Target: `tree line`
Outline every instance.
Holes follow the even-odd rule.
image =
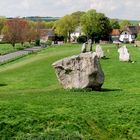
[[[45,22],[40,21],[36,22],[29,20],[21,18],[17,18],[7,19],[3,17],[0,17],[0,34],[4,35],[3,41],[9,43],[10,43],[14,48],[16,43],[21,43],[23,46],[24,42],[28,42],[31,43],[33,41],[40,40],[40,34],[41,36],[40,29],[45,29],[52,28],[54,24],[53,22]]]
[[[81,29],[84,34],[87,38],[88,40],[89,38],[92,39],[94,41],[102,39],[105,39],[109,37],[109,35],[113,28],[114,29],[122,29],[126,26],[131,25],[131,23],[127,20],[122,20],[121,22],[117,19],[110,19],[107,17],[102,13],[98,13],[96,10],[92,9],[86,12],[84,12],[78,11],[73,13],[69,15],[66,15],[57,21],[56,22],[54,26],[55,31],[56,33],[65,37],[65,40],[68,40],[70,43],[70,35],[77,27],[81,27]]]
[[[122,20],[124,21],[120,22],[116,19],[110,19],[103,14],[104,13],[98,13],[96,10],[92,9],[86,12],[80,11],[78,11],[73,13],[69,15],[65,15],[65,16],[56,21],[50,22],[41,21],[35,22],[30,20],[19,18],[7,19],[3,17],[0,17],[0,34],[4,34],[4,41],[9,42],[14,47],[17,42],[21,43],[23,45],[24,42],[28,42],[30,43],[35,40],[39,40],[40,38],[40,29],[43,29],[52,28],[57,35],[59,36],[63,36],[65,40],[70,42],[70,34],[74,32],[77,27],[80,27],[85,36],[89,39],[89,38],[93,40],[93,41],[106,38],[108,37],[112,29],[121,29],[125,27],[123,26],[130,25],[132,24],[127,20]]]

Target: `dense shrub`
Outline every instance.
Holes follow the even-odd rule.
[[[80,35],[77,39],[78,44],[79,43],[83,43],[87,41],[87,37],[83,35],[81,37]]]
[[[140,41],[140,33],[138,33],[136,40],[139,41]]]
[[[40,46],[40,40],[38,38],[35,42],[36,47],[37,46]]]
[[[51,46],[52,45],[52,41],[51,40],[47,40],[46,43],[47,46]]]
[[[0,44],[8,44],[8,42],[6,41],[0,41]]]
[[[46,41],[41,41],[40,43],[42,47],[47,47],[52,45],[52,40],[48,40]]]
[[[24,43],[24,48],[30,48],[31,46],[31,44],[27,42]]]

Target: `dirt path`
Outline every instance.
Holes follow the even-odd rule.
[[[42,48],[40,47],[35,47],[31,48],[26,48],[26,49],[14,52],[4,55],[1,55],[0,58],[0,63],[4,63],[9,61],[12,60],[16,59],[17,58],[31,53],[34,52],[40,51]]]

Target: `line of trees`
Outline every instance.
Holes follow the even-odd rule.
[[[69,15],[65,15],[65,16],[56,21],[50,22],[36,22],[24,19],[18,18],[11,19],[7,19],[4,17],[0,17],[0,34],[4,34],[4,40],[7,42],[11,43],[13,47],[14,47],[17,42],[21,43],[23,46],[24,42],[28,42],[30,43],[34,40],[39,40],[40,38],[40,29],[50,28],[54,29],[55,33],[59,36],[63,36],[65,40],[70,42],[70,37],[71,33],[73,33],[77,27],[80,27],[85,36],[89,39],[89,37],[93,41],[94,41],[107,38],[112,29],[121,29],[125,28],[123,27],[131,24],[128,20],[124,20],[120,23],[119,21],[114,19],[110,19],[103,14],[104,13],[98,13],[96,10],[92,9],[86,12],[78,11],[73,13]]]
[[[70,35],[76,28],[80,26],[82,30],[82,31],[86,37],[92,39],[92,41],[94,41],[102,39],[108,38],[110,33],[112,30],[113,29],[123,29],[125,26],[132,25],[128,20],[124,20],[120,21],[116,19],[110,19],[107,17],[102,13],[95,12],[97,11],[93,9],[92,9],[86,12],[80,12],[82,11],[75,12],[70,15],[67,15],[63,17],[56,22],[54,26],[55,32],[59,35],[60,35],[64,36],[65,40],[70,42]]]
[[[32,41],[39,40],[40,38],[40,29],[51,28],[52,28],[54,23],[52,22],[39,22],[41,21],[36,22],[20,18],[7,19],[4,17],[0,17],[0,34],[4,35],[3,41],[10,43],[14,48],[16,43],[21,43],[23,46],[24,42],[29,42],[31,44]]]
[[[70,35],[76,28],[80,26],[82,30],[82,31],[86,36],[89,40],[89,38],[93,40],[91,41],[95,41],[100,39],[107,38],[109,34],[111,31],[112,27],[110,21],[111,20],[102,13],[97,13],[96,10],[93,9],[86,12],[80,12],[80,11],[72,13],[71,15],[67,15],[63,17],[55,23],[54,27],[55,31],[58,35],[61,35],[65,37],[65,40],[68,40],[70,43]]]

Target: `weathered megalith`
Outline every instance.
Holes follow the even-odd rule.
[[[126,46],[124,46],[118,49],[119,56],[119,60],[122,61],[127,61],[127,62],[131,60],[130,57],[130,55]]]
[[[88,45],[89,51],[92,51],[92,40],[90,38],[88,41]]]
[[[94,90],[100,90],[102,85],[103,85],[104,79],[104,74],[101,68],[99,60],[96,54],[97,53],[87,52],[85,53],[81,53],[81,54],[66,58],[53,63],[53,67],[55,68],[56,74],[60,83],[62,84],[65,89],[70,89],[74,88],[79,89],[90,88]]]
[[[100,45],[96,45],[96,53],[98,57],[99,58],[103,58],[104,57],[104,53],[101,46]]]
[[[81,50],[81,53],[85,53],[87,51],[87,47],[86,43],[83,43]]]

